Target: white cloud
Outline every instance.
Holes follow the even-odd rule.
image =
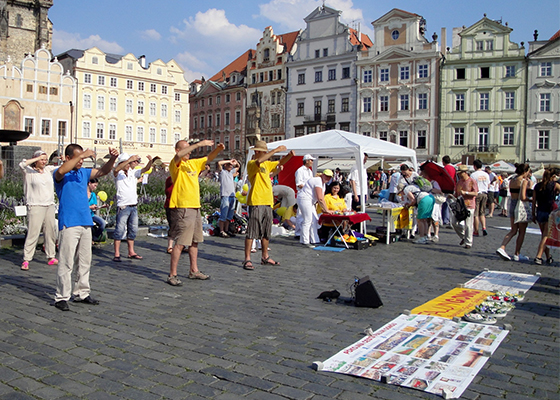
[[[87,38],[83,38],[78,34],[53,29],[53,54],[58,54],[71,49],[88,49],[93,47],[97,47],[101,50],[108,53],[121,53],[125,50],[117,43],[104,40],[98,35],[91,35]]]
[[[199,71],[208,71],[210,68],[208,64],[187,51],[175,55],[174,59],[181,67],[185,72],[185,76],[189,82],[190,82],[196,79],[200,79],[205,74]],[[208,73],[206,73],[206,78],[208,78]]]
[[[161,38],[161,34],[154,29],[149,29],[141,32],[141,37],[144,39],[148,40],[159,41]]]

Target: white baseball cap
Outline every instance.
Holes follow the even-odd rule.
[[[303,161],[311,160],[315,160],[315,158],[310,155],[312,154],[306,154],[305,156],[304,154]]]
[[[130,157],[127,153],[123,153],[119,155],[117,159],[117,165],[128,160]]]

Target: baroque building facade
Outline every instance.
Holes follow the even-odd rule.
[[[73,105],[76,100],[77,83],[74,77],[64,72],[64,66],[46,49],[39,49],[33,54],[28,54],[17,66],[12,60],[0,65],[0,104],[1,108],[0,119],[0,128],[9,130],[24,131],[29,132],[29,138],[19,142],[19,145],[39,147],[49,154],[57,150],[63,145],[70,142],[70,135],[73,125]]]
[[[12,61],[16,65],[20,64],[27,54],[33,54],[38,50],[42,48],[52,50],[52,24],[48,17],[48,11],[53,4],[53,0],[0,0],[0,62]]]
[[[527,56],[527,72],[528,76],[527,83],[527,121],[526,158],[533,163],[558,163],[560,159],[560,30],[547,41],[537,41],[539,33],[535,32],[534,41],[529,43],[529,52]]]
[[[296,137],[329,129],[338,129],[352,132],[356,131],[357,88],[356,83],[356,61],[358,53],[366,50],[372,46],[371,38],[340,22],[341,12],[323,5],[317,8],[305,18],[306,28],[299,36],[295,53],[287,62],[288,71],[286,113],[286,138]]]
[[[297,47],[296,41],[300,31],[292,32],[280,35],[275,35],[271,26],[264,29],[262,37],[257,45],[256,50],[248,61],[247,68],[247,86],[248,90],[247,101],[247,128],[251,130],[247,135],[257,137],[267,142],[277,141],[285,139],[286,79],[287,71],[286,64],[287,60],[295,51]]]
[[[450,155],[453,162],[464,161],[471,163],[476,158],[488,163],[501,159],[516,162],[524,158],[526,76],[524,47],[510,41],[510,34],[512,29],[500,22],[491,20],[485,16],[469,28],[454,28],[453,33],[453,46],[450,52],[446,52],[441,72],[440,155]]]
[[[191,89],[190,102],[192,107],[190,128],[192,141],[211,140],[225,145],[225,150],[221,152],[216,161],[234,158],[243,161],[247,149],[252,143],[248,142],[246,132],[246,76],[247,62],[254,50],[248,50],[208,80],[196,80],[191,83]],[[194,156],[203,156],[211,151],[211,147],[201,147],[195,151]]]
[[[189,138],[189,86],[179,65],[173,60],[166,63],[159,59],[147,65],[143,56],[138,59],[133,54],[121,55],[108,54],[94,47],[86,50],[70,50],[57,57],[67,71],[78,80],[75,109],[76,121],[73,141],[87,148],[95,149],[105,154],[108,147],[116,147],[121,152],[130,154],[159,156],[167,163],[175,154],[174,145],[178,140]]]
[[[397,9],[393,9],[372,23],[375,33],[373,46],[366,51],[359,52],[357,61],[358,83],[358,113],[357,117],[358,133],[380,139],[393,142],[416,150],[418,159],[424,160],[438,155],[439,73],[440,52],[436,34],[431,42],[425,38],[425,19],[419,15]]]

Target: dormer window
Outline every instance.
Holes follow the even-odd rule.
[[[270,58],[270,49],[266,48],[268,49],[264,49],[263,56],[263,60],[264,62],[268,62]]]
[[[92,64],[98,64],[98,57],[92,57]]]

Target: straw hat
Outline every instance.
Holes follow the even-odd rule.
[[[266,142],[261,140],[257,140],[255,144],[256,145],[249,148],[255,151],[259,151],[268,152],[268,148]]]

